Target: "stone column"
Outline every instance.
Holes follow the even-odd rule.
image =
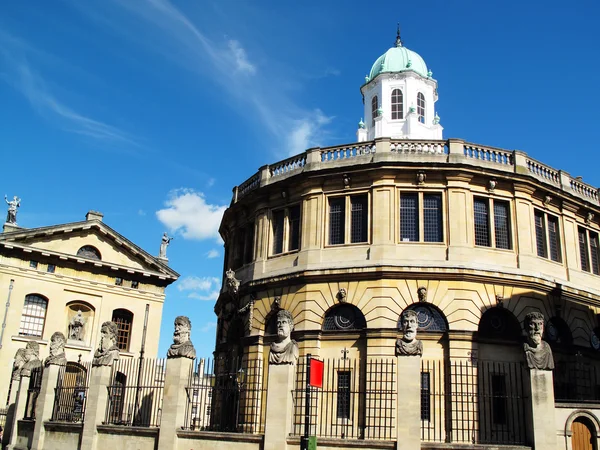
[[[85,413],[85,418],[84,422],[80,449],[95,450],[97,447],[97,426],[102,424],[105,417],[108,400],[108,388],[111,382],[111,377],[112,367],[109,365],[92,367],[90,377],[90,382]]]
[[[16,446],[18,434],[17,432],[18,426],[18,421],[23,419],[27,404],[27,397],[30,380],[30,376],[24,374],[20,379],[14,405],[13,415],[7,449],[11,450]]]
[[[51,420],[52,416],[55,398],[55,391],[61,365],[48,365],[43,372],[41,387],[36,406],[36,418],[32,443],[31,450],[42,450],[44,446],[45,431],[44,424],[45,421]]]
[[[185,357],[169,358],[166,367],[161,424],[158,443],[158,450],[171,450],[177,447],[177,429],[184,425],[185,413],[187,404],[186,397],[186,388],[193,364],[195,360]]]
[[[528,371],[529,379],[526,383],[526,390],[529,390],[530,400],[528,419],[528,429],[529,443],[536,449],[553,449],[557,448],[557,436],[555,412],[555,405],[553,381],[553,372],[549,370],[529,369]]]
[[[17,395],[19,390],[19,384],[20,380],[11,380],[11,384],[10,395],[8,403],[8,408],[4,430],[2,442],[0,442],[1,446],[5,446],[8,445],[11,434],[13,420],[15,416],[15,411]]]
[[[398,362],[397,383],[397,408],[396,415],[397,419],[396,423],[397,435],[397,450],[411,450],[420,449],[421,445],[421,394],[420,377],[421,369],[421,359],[420,355],[409,356],[407,355],[401,355],[397,357]]]
[[[292,395],[296,365],[294,364],[287,364],[277,365],[271,364],[269,367],[266,417],[264,441],[264,450],[288,450],[287,437],[291,432],[293,408],[294,407]]]

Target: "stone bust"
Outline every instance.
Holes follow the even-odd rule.
[[[25,348],[21,348],[17,350],[15,355],[14,360],[11,379],[19,381],[21,370],[26,361],[25,356]]]
[[[74,315],[69,324],[69,339],[81,341],[83,340],[83,328],[85,324],[85,320],[83,314],[81,310],[78,310],[75,316]]]
[[[58,332],[53,333],[51,337],[49,352],[51,354],[44,360],[44,366],[47,367],[50,365],[66,365],[67,361],[65,354],[65,347],[66,339],[63,333],[56,331]]]
[[[547,370],[554,370],[554,364],[552,352],[550,345],[542,339],[544,328],[544,316],[538,312],[531,312],[525,316],[525,320],[524,325],[527,336],[527,340],[524,344],[524,350],[527,363],[530,369]]]
[[[179,316],[175,318],[174,324],[173,343],[168,350],[167,354],[167,358],[176,358],[183,357],[193,359],[196,357],[196,352],[190,339],[191,329],[191,322],[189,318],[185,316]]]
[[[401,325],[403,332],[403,338],[396,341],[396,356],[420,356],[423,352],[423,346],[421,341],[417,339],[418,319],[417,313],[412,310],[405,310],[401,316]]]
[[[25,362],[22,367],[20,373],[21,376],[31,376],[32,370],[39,368],[42,364],[39,358],[39,345],[36,341],[31,341],[27,343],[25,350],[24,355]]]
[[[299,354],[298,345],[290,336],[294,328],[292,314],[286,310],[279,310],[276,317],[277,335],[277,340],[271,344],[269,358],[269,364],[277,365],[292,364],[296,363]]]
[[[119,350],[117,343],[118,327],[113,321],[105,321],[101,327],[101,337],[99,347],[95,352],[92,362],[92,367],[103,366],[111,366],[114,361],[119,359]]]

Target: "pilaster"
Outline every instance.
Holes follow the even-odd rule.
[[[37,399],[36,410],[36,418],[32,443],[31,450],[43,450],[44,446],[45,432],[44,422],[52,419],[55,396],[55,391],[61,366],[57,365],[50,365],[43,370],[40,392]]]

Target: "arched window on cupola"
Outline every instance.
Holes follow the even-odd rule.
[[[425,107],[426,109],[425,99],[423,94],[419,92],[417,96],[417,107],[418,121],[421,123],[425,123]]]
[[[391,97],[391,102],[392,120],[400,120],[404,118],[403,113],[403,92],[399,89],[393,89]]]
[[[374,96],[372,99],[371,105],[372,107],[372,124],[374,127],[376,117],[378,117],[378,96]]]

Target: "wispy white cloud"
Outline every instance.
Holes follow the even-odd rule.
[[[205,333],[208,332],[215,330],[216,330],[217,323],[215,322],[207,322],[201,329],[200,327],[200,331]]]
[[[226,205],[216,205],[208,204],[203,193],[195,191],[191,189],[178,189],[173,191],[169,194],[169,198],[165,203],[166,208],[160,210],[155,213],[157,217],[168,229],[171,233],[178,233],[187,239],[195,239],[200,240],[213,238],[220,241],[218,230]]]
[[[187,276],[177,281],[176,287],[177,286],[178,291],[187,293],[187,297],[204,301],[216,301],[220,292],[221,281],[215,277],[207,277]]]
[[[233,56],[238,70],[244,72],[251,74],[256,74],[256,68],[254,64],[250,63],[247,57],[245,49],[241,47],[240,43],[236,40],[229,40],[228,46]]]
[[[207,259],[211,259],[219,257],[220,254],[219,251],[215,250],[216,249],[211,249],[206,255]]]

